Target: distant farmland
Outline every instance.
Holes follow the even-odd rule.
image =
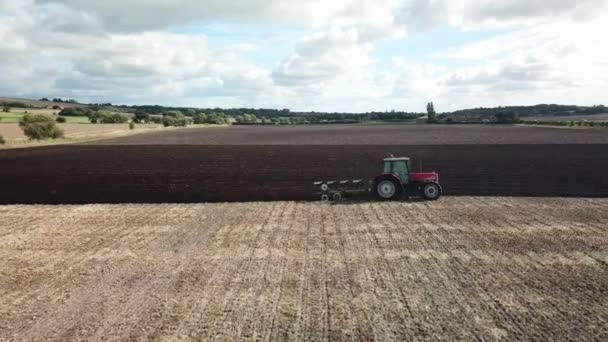
[[[525,121],[586,121],[584,120],[591,121],[608,121],[608,112],[603,114],[584,115],[564,116],[549,116],[533,117],[529,117],[521,118]]]
[[[24,115],[31,114],[43,114],[50,115],[57,114],[61,111],[58,110],[46,109],[18,108],[11,108],[10,112],[0,112],[0,124],[14,123],[18,123]],[[90,123],[89,117],[81,116],[66,116],[67,123],[80,124],[86,124]]]
[[[80,107],[84,107],[87,105],[71,103],[63,102],[42,101],[27,99],[14,98],[4,97],[0,97],[0,104],[3,103],[19,102],[23,103],[28,106],[31,106],[37,108],[44,108],[48,107],[51,108],[56,105],[63,107],[61,108]]]

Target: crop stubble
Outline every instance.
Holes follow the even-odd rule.
[[[92,339],[168,339],[215,338],[222,340],[366,340],[370,339],[401,340],[473,339],[604,340],[608,335],[608,201],[600,199],[461,198],[448,198],[437,202],[348,203],[337,205],[289,202],[220,204],[39,206],[0,206],[0,303],[0,339],[43,340]]]

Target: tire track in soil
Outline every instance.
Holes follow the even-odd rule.
[[[77,264],[81,264],[83,262],[81,258],[80,260],[78,260]],[[116,228],[118,229],[118,224]],[[73,296],[70,298],[75,298]],[[118,241],[120,240],[116,240],[114,241]],[[128,230],[124,230],[127,231],[128,233]]]
[[[39,293],[45,293],[45,297],[58,299],[60,303],[54,302],[53,305],[60,304],[67,287],[71,285],[70,280],[78,270],[77,268],[85,264],[91,255],[93,255],[97,252],[89,248],[94,244],[95,240],[83,243],[77,242],[77,237],[74,233],[81,228],[72,221],[73,228],[69,225],[67,226],[71,228],[68,240],[61,239],[63,246],[79,246],[78,250],[88,250],[82,255],[78,255],[77,259],[60,258],[61,246],[59,246],[55,249],[55,253],[50,255],[50,259],[55,261],[47,264],[46,268],[53,270],[58,269],[61,273],[54,275],[48,282],[39,281],[36,287],[33,287],[31,292],[23,296],[18,297],[11,293],[9,295],[15,297],[11,305],[23,307],[27,304],[23,303],[28,300],[36,300],[40,297]],[[36,228],[41,228],[40,226],[52,226],[52,223],[64,221],[68,218],[74,219],[80,217],[73,212],[80,213],[85,209],[93,208],[89,206],[82,207],[68,207],[65,214],[52,210],[56,215],[51,220],[51,224],[42,224]],[[120,240],[107,239],[108,244],[104,245],[109,248],[117,244]],[[42,212],[41,217],[50,216],[46,213],[50,207],[41,207]],[[110,232],[115,232],[126,226],[116,224]],[[120,237],[128,234],[129,229],[122,229],[125,234],[113,234]],[[40,319],[33,324],[34,329],[40,321]],[[35,310],[40,303],[33,304]],[[127,214],[125,217],[134,217]],[[64,266],[60,266],[63,262]]]
[[[432,252],[428,260],[434,264],[433,271],[428,273],[431,277],[428,282],[428,285],[436,288],[439,284],[443,290],[439,292],[443,298],[433,298],[432,303],[436,305],[443,315],[449,315],[449,318],[442,318],[444,326],[442,330],[445,330],[446,321],[450,323],[450,328],[454,329],[453,323],[458,322],[457,328],[463,329],[461,323],[465,323],[467,328],[466,335],[477,340],[482,340],[483,333],[475,322],[470,319],[470,315],[476,311],[462,300],[467,296],[463,296],[459,288],[451,287],[446,279],[451,280],[458,274],[465,274],[460,272],[456,272],[446,268],[441,261],[440,263]],[[396,227],[403,226],[411,233],[407,235],[415,237],[419,246],[424,248],[424,250],[433,252],[436,250],[433,246],[429,246],[433,236],[437,234],[441,229],[429,235],[424,229],[414,231],[413,227],[421,225],[429,225],[434,223],[432,221],[422,222],[416,220],[415,215],[411,215],[412,211],[408,208],[404,211],[408,219],[406,220],[399,210],[395,209],[394,203],[387,203],[382,204],[382,209],[387,209],[380,211],[374,208],[373,213],[380,222],[389,222]],[[460,336],[461,331],[452,331],[449,332],[451,336]],[[447,303],[436,302],[438,299],[447,300],[449,298],[453,299]],[[459,312],[452,312],[447,309],[455,307],[458,308]],[[450,277],[449,273],[444,277],[441,275],[446,272],[453,272]],[[421,265],[428,261],[420,261]],[[420,233],[424,234],[421,238]]]
[[[290,262],[287,257],[290,253],[296,244],[296,240],[292,237],[296,234],[289,234],[299,226],[298,219],[301,215],[298,211],[299,206],[294,203],[289,203],[288,207],[289,211],[284,211],[282,216],[277,225],[280,234],[274,238],[276,243],[277,239],[280,244],[277,248],[279,256],[278,274],[276,283],[279,284],[271,290],[271,307],[264,320],[259,324],[262,326],[261,330],[265,330],[263,341],[271,341],[281,339],[285,339],[287,334],[284,332],[280,334],[276,332],[281,330],[280,326],[282,323],[278,312],[283,303],[282,301],[285,294],[285,278],[286,270],[290,269]],[[264,329],[262,322],[270,321],[268,328]],[[283,222],[290,222],[291,224],[282,229]]]
[[[484,338],[496,338],[503,335],[505,330],[501,328],[501,323],[508,322],[514,325],[516,335],[523,335],[526,329],[499,303],[495,303],[501,318],[497,320],[489,317],[484,313],[491,312],[498,312],[496,307],[479,308],[477,302],[468,303],[465,298],[481,297],[481,302],[486,303],[495,301],[485,288],[476,283],[475,278],[476,270],[485,270],[485,267],[473,268],[463,264],[460,258],[449,258],[451,268],[444,264],[448,262],[439,262],[435,257],[434,260],[444,273],[449,281],[454,282],[458,285],[458,289],[450,289],[447,282],[442,278],[443,283],[446,289],[447,293],[457,292],[459,294],[452,296],[459,306],[469,313],[473,313],[477,314],[473,323],[473,327],[483,327],[485,332]],[[436,234],[429,234],[428,242],[432,245],[432,250],[441,251],[446,255],[452,254],[456,247],[448,248],[445,246],[458,239],[445,238],[441,239],[435,238]],[[426,205],[419,205],[423,207],[413,212],[412,219],[417,222],[432,221],[434,220],[428,215]],[[449,222],[451,220],[442,217],[440,211],[435,214],[439,221]],[[467,274],[472,274],[473,277],[462,278]],[[475,290],[468,291],[472,284]],[[483,335],[480,329],[479,331],[480,336]],[[502,330],[497,330],[497,325]],[[455,216],[451,216],[452,221]]]
[[[296,318],[296,322],[293,335],[294,340],[304,341],[308,340],[305,335],[305,334],[310,326],[310,320],[309,316],[306,312],[307,307],[306,294],[311,291],[311,283],[309,275],[312,272],[308,272],[310,263],[310,253],[312,237],[312,218],[317,217],[309,214],[307,217],[305,241],[304,246],[304,259],[302,263],[299,278],[299,287],[298,285],[299,293],[297,306],[298,310]],[[319,204],[312,204],[313,208],[318,208]]]
[[[276,244],[282,240],[276,233],[280,233],[279,227],[281,222],[285,222],[285,216],[292,207],[289,203],[282,203],[276,206],[277,210],[273,210],[265,226],[268,229],[260,230],[257,238],[252,243],[252,252],[254,256],[248,271],[243,278],[242,284],[234,294],[234,298],[238,299],[235,306],[230,311],[241,314],[233,315],[226,321],[235,329],[232,338],[260,340],[272,332],[266,325],[267,321],[272,320],[281,295],[282,279],[284,268],[285,260]],[[266,304],[270,298],[270,309]],[[263,250],[258,246],[266,246]]]
[[[503,331],[509,331],[501,326],[507,322],[515,329],[509,329],[519,338],[529,333],[530,327],[523,327],[523,322],[512,312],[499,301],[495,299],[486,287],[477,283],[477,277],[468,278],[477,290],[473,292],[469,293],[469,295],[481,294],[485,298],[482,302],[493,302],[494,304],[489,308],[491,313],[496,317],[491,322],[496,325]],[[481,243],[483,254],[493,260],[504,257],[501,253],[492,252],[494,245],[488,245]],[[445,245],[455,239],[444,239],[435,241],[435,247],[449,253],[449,251]],[[497,265],[486,263],[484,267],[476,268],[485,271],[481,274],[491,277],[495,273],[493,269],[488,270],[489,267]],[[453,259],[454,263],[460,267],[467,268],[459,258]],[[458,279],[462,289],[467,289],[467,281]],[[431,219],[426,210],[421,212],[420,216]],[[481,228],[481,222],[475,221],[470,224]],[[476,208],[483,208],[486,203],[477,203]],[[440,218],[444,220],[449,220],[449,217],[445,216]],[[480,241],[475,239],[475,246],[479,245]],[[469,267],[469,272],[474,274],[473,268]],[[499,280],[494,278],[493,282],[498,284]],[[437,213],[436,216],[441,216],[441,213]],[[476,234],[479,231],[473,230]],[[501,282],[507,284],[510,282]],[[471,201],[476,199],[468,199]]]
[[[327,276],[326,266],[327,262],[327,255],[325,229],[325,218],[327,214],[325,206],[320,203],[314,203],[314,213],[308,216],[309,220],[306,226],[307,230],[305,248],[305,255],[300,275],[299,311],[297,316],[294,334],[295,340],[310,341],[328,340],[331,327],[331,310],[326,282]]]
[[[438,202],[363,203],[330,205],[318,203],[269,203],[206,205],[97,206],[51,209],[62,229],[43,228],[27,233],[28,226],[10,227],[21,235],[8,236],[15,249],[0,251],[0,256],[18,252],[16,246],[24,246],[8,269],[0,269],[0,277],[31,276],[33,283],[23,282],[19,293],[26,301],[0,306],[0,340],[140,339],[315,340],[365,340],[512,339],[516,340],[579,339],[602,341],[607,336],[608,268],[596,259],[602,259],[608,245],[606,225],[608,202],[601,200],[447,198]],[[19,265],[35,264],[35,255],[43,258],[39,263],[59,268],[36,274],[15,268]],[[15,212],[42,218],[50,212],[44,207],[32,207]],[[12,219],[0,222],[0,234],[8,222],[19,224]],[[50,280],[43,288],[38,277]],[[14,237],[24,240],[13,244]]]
[[[250,251],[244,263],[240,268],[240,274],[237,278],[234,286],[229,285],[231,289],[224,302],[223,313],[220,324],[222,328],[217,328],[216,336],[220,336],[226,332],[234,330],[234,324],[238,322],[239,316],[236,315],[243,310],[243,293],[251,290],[251,283],[256,284],[249,279],[255,279],[257,273],[255,268],[256,264],[260,262],[256,255],[258,245],[264,245],[260,243],[261,238],[266,232],[279,211],[275,210],[280,204],[276,204],[273,208],[267,220],[256,233],[254,238],[249,245]],[[234,336],[228,335],[229,338]],[[248,284],[250,287],[246,288]]]
[[[126,300],[119,298],[115,306],[120,308],[121,310],[111,312],[106,319],[103,326],[97,328],[94,335],[99,337],[108,331],[116,336],[127,335],[129,331],[136,330],[136,326],[142,321],[138,318],[151,310],[149,307],[153,302],[158,292],[162,293],[163,285],[172,281],[172,277],[168,277],[169,271],[174,272],[180,268],[182,264],[179,259],[184,259],[181,255],[169,268],[164,263],[165,268],[154,272],[147,272],[143,269],[139,270],[126,281],[130,288],[139,288],[140,290],[134,295],[121,294]],[[189,245],[184,243],[190,239],[197,230],[192,228],[188,223],[198,220],[199,216],[188,214],[194,211],[192,206],[179,205],[172,208],[167,214],[160,217],[175,217],[171,220],[178,223],[177,228],[172,231],[173,233],[164,240],[158,238],[161,248],[169,249],[173,256],[187,253],[189,246],[195,246],[197,241],[193,239]],[[157,263],[158,257],[152,256],[145,260],[151,259]],[[154,246],[154,244],[146,246],[144,243],[143,248]],[[122,327],[129,325],[126,329]],[[132,234],[136,235],[137,231]]]
[[[179,320],[186,320],[192,316],[194,311],[203,300],[198,296],[206,291],[216,278],[217,274],[224,271],[228,271],[228,269],[216,264],[214,259],[209,261],[204,265],[196,264],[201,262],[200,255],[194,255],[192,259],[182,268],[171,287],[179,295],[181,300],[179,302],[174,300],[175,294],[167,295],[160,299],[159,309],[170,313],[170,315],[159,313],[160,317],[154,325],[143,326],[144,330],[143,335],[150,339],[158,339],[164,335],[176,334],[173,327],[178,327]],[[223,241],[222,236],[230,237],[235,229],[237,229],[239,223],[246,222],[246,218],[250,215],[252,210],[235,210],[239,214],[235,216],[229,215],[230,220],[224,219],[218,220],[214,219],[217,223],[219,227],[217,231],[204,247],[200,249],[205,251],[205,255],[214,255],[211,253],[217,253],[218,243]],[[202,282],[198,282],[202,277],[207,279]]]
[[[162,298],[168,298],[167,293],[176,287],[176,283],[180,280],[180,276],[189,264],[193,262],[198,251],[205,248],[201,244],[205,239],[208,244],[224,227],[220,224],[225,220],[227,211],[220,207],[221,214],[216,217],[209,227],[203,230],[198,225],[202,223],[199,216],[190,217],[190,219],[181,223],[182,231],[188,234],[178,239],[179,245],[174,248],[174,253],[179,255],[179,262],[169,269],[146,273],[142,279],[137,279],[142,288],[136,295],[130,295],[127,303],[122,305],[122,310],[106,321],[104,325],[97,330],[93,338],[100,339],[119,327],[119,334],[113,333],[114,336],[121,336],[125,338],[133,338],[132,333],[142,334],[146,332],[146,328],[152,329],[161,324],[163,320],[159,320],[154,324],[149,324],[145,321],[147,314],[155,311],[157,306],[162,306]],[[193,211],[187,206],[183,206],[186,212]],[[128,326],[123,322],[129,322]],[[128,328],[121,328],[126,325]],[[176,312],[171,312],[172,316]]]
[[[340,262],[341,266],[339,271],[335,269],[333,273],[340,275],[335,288],[346,288],[345,294],[341,293],[332,296],[337,303],[344,303],[349,309],[342,314],[347,317],[349,322],[347,330],[353,334],[348,338],[352,341],[357,340],[372,340],[373,336],[372,331],[368,330],[364,331],[364,328],[360,322],[366,322],[365,326],[371,326],[371,320],[366,310],[357,308],[354,302],[359,301],[363,294],[362,284],[356,283],[355,276],[353,268],[361,269],[367,268],[359,256],[352,253],[347,253],[347,251],[364,250],[360,245],[353,242],[352,235],[349,229],[356,227],[358,223],[353,218],[350,211],[345,210],[347,207],[343,205],[332,206],[332,217],[333,221],[338,223],[335,225],[336,233],[336,248],[341,258]],[[344,326],[342,330],[347,329]],[[355,287],[357,290],[355,294]]]
[[[557,315],[563,322],[567,322],[577,318],[587,316],[587,314],[573,316],[571,313],[573,307],[564,308],[556,304],[551,298],[554,292],[558,291],[564,286],[560,283],[555,283],[551,286],[545,289],[539,288],[527,278],[510,268],[501,274],[504,277],[506,273],[511,275],[509,280],[518,279],[527,288],[531,289],[532,295],[528,295],[522,294],[523,300],[529,308],[527,312],[537,312],[534,318],[529,316],[527,320],[536,321],[536,325],[541,325],[537,318],[542,318],[546,322],[551,322],[552,326],[544,330],[550,331],[555,329],[554,318]],[[533,267],[536,271],[531,274],[546,274],[548,269],[552,269],[549,274],[562,273],[562,277],[567,277],[568,273],[560,272],[560,265],[548,264],[542,263],[535,253],[530,252],[526,253],[522,253],[522,258],[527,261],[527,265]],[[545,305],[550,307],[554,313],[549,316],[546,308],[542,311],[534,310],[533,305],[529,303],[525,300],[530,297],[535,298],[547,298]],[[546,219],[552,219],[549,217],[545,217],[542,213],[533,219],[537,225],[539,230],[547,230],[540,227],[548,227]],[[563,249],[564,244],[553,242],[552,246],[559,249]],[[554,241],[560,235],[551,235]],[[587,302],[594,302],[592,298],[587,298]],[[542,337],[543,330],[538,334]],[[504,222],[509,226],[510,222]],[[501,223],[492,222],[497,225]],[[483,237],[488,240],[487,236]],[[565,295],[570,297],[570,294]],[[591,339],[591,336],[586,337]],[[580,332],[576,334],[580,335]]]
[[[420,330],[422,327],[418,325],[414,317],[412,309],[403,290],[401,288],[399,280],[396,277],[397,272],[387,258],[384,247],[381,243],[379,238],[373,227],[375,225],[384,227],[385,221],[379,220],[376,215],[376,220],[371,220],[372,215],[369,215],[369,211],[374,212],[374,206],[377,204],[358,205],[361,210],[357,210],[357,216],[367,229],[365,229],[370,241],[370,248],[374,250],[379,262],[378,270],[383,273],[378,273],[379,284],[381,289],[389,289],[388,295],[394,298],[390,301],[398,303],[397,312],[396,314],[400,319],[403,329],[402,333],[408,336],[413,329],[409,327],[409,322],[416,322],[416,329]],[[397,335],[395,331],[391,331],[390,333]],[[404,314],[403,309],[405,309],[407,316]],[[392,339],[397,339],[397,336],[393,336]],[[382,337],[385,338],[384,334]]]
[[[470,279],[463,279],[462,274],[473,273],[470,264],[466,265],[462,263],[462,258],[454,258],[452,257],[441,263],[445,270],[450,270],[446,275],[448,281],[456,282],[459,286],[459,297],[467,298],[466,290],[468,287]],[[447,232],[445,232],[448,237],[441,239],[437,239],[435,235],[432,235],[433,239],[429,241],[435,250],[446,255],[453,254],[454,251],[458,250],[458,246],[452,243],[458,240],[456,236],[452,236]],[[476,317],[475,322],[477,326],[483,327],[485,332],[488,337],[494,338],[498,337],[493,335],[501,336],[505,334],[504,329],[497,328],[493,319],[489,319],[486,315],[482,318]],[[420,214],[414,216],[421,220],[433,221],[433,218],[422,210],[419,210]],[[449,219],[445,220],[441,212],[434,215],[439,221],[449,222]],[[461,301],[459,304],[472,310],[470,305]],[[485,314],[485,309],[475,310],[479,315],[479,311]],[[473,241],[466,241],[473,246],[476,246]],[[473,291],[469,295],[475,295]],[[517,329],[517,324],[515,324]]]
[[[319,283],[321,283],[321,296],[320,301],[322,308],[321,315],[323,335],[322,336],[322,341],[328,341],[330,337],[330,334],[332,314],[328,292],[327,280],[328,276],[327,268],[328,260],[326,225],[327,222],[325,209],[321,212],[322,221],[320,225],[321,251],[323,261],[320,266],[322,278],[320,279]],[[327,208],[323,207],[321,208],[326,209]]]
[[[521,290],[532,291],[535,297],[541,298],[547,294],[546,290],[535,290],[536,286],[528,281],[509,267],[505,267],[501,272],[493,272],[485,275],[490,277],[489,282],[499,284],[513,284],[515,280],[520,280],[516,283],[522,284],[519,291],[510,290],[513,296],[519,303],[528,309],[518,315],[525,315],[518,319],[525,323],[527,328],[526,335],[535,335],[539,338],[543,338],[545,332],[534,329],[538,323],[534,324],[530,323],[535,321],[535,318],[542,317],[547,321],[552,321],[552,318],[550,318],[543,313],[547,309],[541,310],[535,309],[533,304],[529,303],[527,299],[531,295],[523,295]],[[487,252],[486,253],[490,258],[495,259],[502,257],[502,253],[493,252],[495,244],[489,238],[486,234],[482,234],[478,231],[474,231],[478,234],[477,243],[482,245]],[[525,265],[534,267],[540,272],[545,272],[546,266],[539,264],[537,259],[533,258],[527,253],[523,253],[520,257],[527,261]],[[546,303],[559,315],[563,317],[567,315],[567,311],[555,305],[551,302]],[[478,208],[483,208],[484,204],[477,199],[471,199]],[[503,311],[509,310],[496,300],[496,305],[500,307]],[[496,227],[503,226],[507,222],[500,222],[503,224],[495,223]],[[484,291],[488,291],[485,286],[481,285],[479,287],[484,289]],[[471,220],[471,226],[479,223]],[[535,316],[531,316],[527,313],[535,312]],[[539,219],[535,218],[535,222],[541,222]],[[496,279],[496,274],[501,277]],[[507,277],[508,273],[511,276]]]
[[[45,339],[53,339],[62,340],[74,338],[78,338],[79,334],[89,335],[94,332],[87,330],[87,326],[97,325],[97,314],[90,316],[80,311],[84,308],[95,307],[109,307],[118,308],[122,310],[112,310],[108,312],[103,309],[98,310],[109,316],[105,318],[104,326],[96,326],[96,330],[104,330],[112,316],[120,315],[125,311],[131,310],[136,305],[131,298],[126,300],[127,310],[123,309],[123,299],[124,293],[117,293],[112,290],[121,283],[129,288],[140,287],[135,297],[142,298],[141,293],[148,293],[152,274],[145,273],[147,269],[140,267],[135,268],[129,263],[122,263],[111,270],[107,277],[103,275],[100,279],[93,279],[90,284],[86,284],[73,292],[67,301],[55,311],[51,313],[49,318],[40,321],[40,325],[25,334],[30,337],[39,336],[42,331],[53,331],[57,336],[45,336]],[[161,216],[172,217],[171,221],[180,222],[180,216],[183,206],[179,205]],[[56,317],[65,317],[70,323],[69,327],[59,330],[53,328]],[[135,231],[124,229],[125,234],[119,235],[112,246],[120,245],[129,236],[133,235]],[[174,234],[183,234],[188,232],[183,226],[179,226],[182,230],[175,230]],[[91,298],[90,291],[93,287],[100,297]],[[113,298],[110,302],[106,303],[105,298]],[[186,241],[182,236],[177,240]],[[155,250],[153,244],[150,249]],[[188,231],[193,233],[193,229]]]
[[[69,279],[66,278],[73,276],[73,272],[69,269],[68,272],[62,272],[60,277],[55,276],[52,280],[56,283],[51,286],[47,283],[42,283],[38,288],[34,288],[29,296],[33,299],[38,299],[38,293],[46,289],[50,288],[52,296],[47,297],[57,297],[61,298],[61,290],[62,286],[67,285]],[[58,266],[61,261],[57,261],[50,264],[53,269]],[[74,234],[71,234],[67,242],[71,242],[75,240]],[[55,254],[51,254],[50,256],[53,257],[61,251],[61,248],[57,248]],[[77,258],[76,265],[82,264],[82,258]],[[61,283],[57,284],[57,280],[64,280],[65,278],[65,283]],[[56,259],[61,259],[59,258],[51,258],[51,260]],[[46,210],[40,209],[44,212]],[[77,229],[79,227],[73,227]],[[56,291],[53,293],[53,289]]]
[[[355,328],[360,334],[358,340],[373,340],[376,335],[376,327],[382,325],[375,322],[375,317],[371,317],[370,312],[380,312],[382,308],[378,304],[377,294],[371,282],[371,275],[372,270],[368,267],[364,256],[352,255],[346,255],[345,251],[332,252],[332,254],[340,254],[344,260],[344,264],[351,279],[349,279],[349,291],[346,295],[351,294],[351,298],[344,298],[349,306],[351,311],[350,315],[362,315],[363,319],[359,318],[357,321],[367,322],[365,332],[361,332],[358,323]],[[334,318],[340,317],[340,304],[338,298],[343,297],[338,290],[338,281],[333,292],[337,293],[333,297],[335,302],[333,311],[335,311]],[[333,220],[336,215],[335,207],[326,205],[324,209],[330,211]],[[343,234],[349,242],[350,233],[348,228],[354,227],[347,224],[347,231]],[[359,280],[356,280],[357,276],[350,268],[350,264],[359,271]],[[359,245],[363,246],[365,241],[358,240]],[[352,321],[349,331],[353,331],[352,325],[357,323]],[[334,329],[344,331],[344,327],[337,327]],[[349,212],[345,217],[351,219],[352,217]],[[335,234],[339,234],[338,227],[336,223],[336,230]],[[353,293],[356,286],[358,289],[357,293]],[[331,273],[339,273],[336,269]],[[351,340],[356,340],[354,336],[351,336]],[[346,259],[351,259],[349,264]],[[343,243],[344,238],[339,239]],[[345,339],[344,335],[341,339]]]
[[[238,285],[239,274],[247,274],[247,265],[252,261],[252,256],[255,251],[253,247],[246,258],[242,258],[238,255],[217,255],[220,263],[215,267],[216,269],[208,281],[208,285],[200,289],[202,297],[197,299],[179,324],[166,335],[181,339],[186,338],[205,339],[217,337],[215,331],[226,319],[226,315],[230,307],[230,301],[234,301],[233,284]],[[241,226],[245,228],[240,231],[231,230],[229,235],[234,241],[227,242],[231,246],[238,248],[244,245],[249,241],[251,243],[250,231],[255,229],[253,242],[257,241],[259,235],[269,221],[275,206],[275,204],[263,211],[255,210],[244,215]],[[254,223],[256,219],[263,221],[258,227]]]

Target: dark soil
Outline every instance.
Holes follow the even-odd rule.
[[[93,143],[95,145],[296,145],[442,145],[467,144],[608,144],[608,129],[582,129],[504,125],[402,125],[323,125],[301,126],[241,126],[198,129],[194,128],[178,131],[166,131],[120,138]]]
[[[608,145],[466,145],[422,146],[205,146],[201,145],[91,146],[60,146],[0,151],[0,203],[122,203],[255,201],[276,200],[304,200],[315,199],[312,182],[317,180],[359,178],[371,178],[380,171],[380,159],[388,154],[412,157],[415,169],[434,170],[439,172],[446,195],[554,196],[599,197],[608,196]]]

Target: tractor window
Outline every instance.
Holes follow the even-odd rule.
[[[384,165],[384,172],[385,174],[390,173],[392,173],[392,163],[390,162],[385,162]]]
[[[393,168],[393,173],[400,175],[409,173],[408,171],[407,164],[403,161],[399,161],[401,162],[395,162]]]

